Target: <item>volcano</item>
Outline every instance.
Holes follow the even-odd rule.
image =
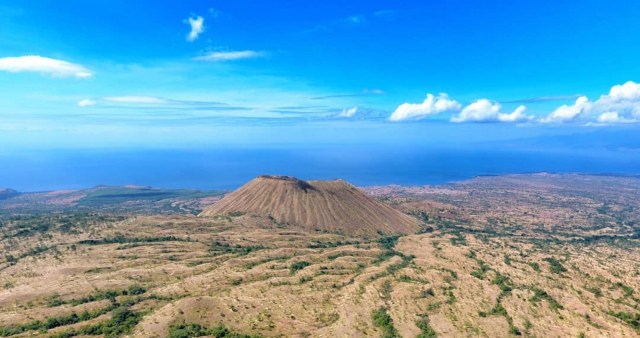
[[[278,223],[302,227],[309,230],[323,231],[351,235],[407,234],[417,232],[420,224],[418,220],[368,196],[352,185],[343,180],[319,180],[305,181],[294,177],[284,176],[259,176],[204,210],[200,216],[209,216],[239,212],[246,212],[270,217]]]

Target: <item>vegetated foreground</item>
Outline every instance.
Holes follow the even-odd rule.
[[[0,336],[92,336],[181,337],[300,336],[341,337],[374,336],[431,337],[435,336],[638,337],[640,330],[640,254],[639,247],[640,179],[570,175],[517,175],[482,178],[443,187],[376,187],[364,189],[370,195],[422,220],[421,232],[400,237],[383,235],[347,236],[280,223],[267,216],[238,212],[199,218],[188,213],[158,216],[142,216],[99,211],[47,213],[4,216],[1,226],[0,289]]]

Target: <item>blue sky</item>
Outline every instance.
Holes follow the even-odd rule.
[[[640,2],[634,1],[275,1],[92,1],[4,0],[0,5],[0,137],[4,150],[90,148],[167,148],[274,144],[457,145],[568,135],[636,135],[640,116],[639,20]]]

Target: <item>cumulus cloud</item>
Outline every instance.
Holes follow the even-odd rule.
[[[586,111],[592,105],[586,96],[581,96],[576,100],[574,104],[570,105],[563,105],[557,108],[550,114],[546,117],[541,120],[542,122],[551,123],[567,122],[575,119]]]
[[[34,55],[27,55],[29,56],[9,57],[0,58],[0,71],[13,72],[11,73],[24,72],[35,72],[50,75],[56,77],[66,77],[87,78],[92,76],[93,72],[81,65],[72,63],[66,61],[45,57]]]
[[[470,122],[494,122],[517,123],[525,122],[550,124],[573,123],[596,126],[598,125],[640,123],[640,84],[631,81],[622,84],[614,85],[607,94],[602,95],[594,101],[585,96],[578,96],[573,103],[559,106],[547,114],[525,114],[526,107],[522,104],[510,113],[502,112],[502,107],[500,103],[486,99],[479,99],[464,107],[443,93],[436,97],[429,93],[423,103],[414,104],[410,103],[405,103],[397,107],[388,119],[392,121],[411,120],[418,120],[429,116],[446,112],[452,114],[450,121],[455,123]],[[573,98],[569,96],[551,96],[524,100],[506,101],[510,103],[527,102],[531,103]]]
[[[458,115],[451,118],[451,122],[459,123],[464,122],[523,122],[531,119],[532,118],[524,114],[525,106],[519,106],[511,113],[501,113],[501,106],[498,102],[493,102],[487,99],[480,99],[465,107]]]
[[[194,59],[200,61],[211,61],[215,62],[222,61],[231,61],[235,60],[257,58],[262,57],[266,54],[264,52],[249,50],[242,51],[233,51],[215,52],[211,52]]]
[[[390,117],[390,121],[417,120],[432,115],[440,113],[458,111],[461,107],[460,103],[454,100],[450,99],[446,93],[440,93],[437,97],[432,94],[428,94],[425,100],[421,103],[416,104],[408,103],[404,103],[397,107]]]
[[[201,15],[196,17],[192,17],[188,18],[185,22],[189,24],[191,29],[189,33],[188,33],[186,37],[187,41],[192,42],[196,40],[199,36],[200,34],[204,32],[205,29],[204,24],[204,19]]]
[[[597,118],[597,122],[603,124],[610,124],[631,123],[635,123],[639,121],[637,119],[627,118],[622,117],[616,112],[606,112],[604,113],[603,113]]]
[[[596,123],[601,124],[632,123],[640,123],[640,84],[629,81],[623,84],[615,85],[610,89],[608,94],[603,95],[598,99],[594,101],[589,100],[586,96],[579,97],[573,105],[563,105],[554,110],[552,113],[540,120],[542,122],[549,123],[580,122],[590,124]]]
[[[97,103],[96,101],[89,99],[84,99],[79,101],[78,100],[77,105],[80,107],[87,107],[96,105]]]
[[[609,95],[601,97],[600,101],[617,102],[624,101],[636,101],[640,100],[640,84],[636,83],[632,81],[629,81],[621,85],[616,85],[611,88]]]

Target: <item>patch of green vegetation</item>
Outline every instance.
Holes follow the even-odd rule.
[[[159,242],[182,241],[190,241],[183,238],[172,236],[150,237],[126,237],[122,235],[117,236],[112,238],[95,239],[83,240],[78,242],[78,244],[91,245],[115,244],[132,243],[155,243]]]
[[[496,304],[490,312],[482,312],[484,311],[479,312],[480,317],[495,316],[503,316],[507,320],[509,327],[509,334],[518,336],[522,334],[519,328],[518,328],[513,324],[513,320],[506,309],[501,302],[502,296],[503,295],[499,296]]]
[[[500,289],[504,294],[513,290],[514,286],[510,279],[507,275],[503,275],[496,271],[495,276],[492,281],[492,284],[497,285],[498,285]]]
[[[418,320],[416,321],[416,325],[420,330],[420,334],[417,335],[416,338],[433,338],[437,337],[437,333],[435,331],[430,325],[430,323],[429,318],[427,314],[422,314]]]
[[[477,261],[479,265],[479,269],[472,272],[471,271],[471,275],[477,278],[482,280],[487,272],[491,270],[489,266],[483,261],[481,260],[477,260]]]
[[[389,250],[394,250],[395,245],[396,245],[399,238],[399,236],[398,235],[394,235],[392,236],[387,236],[383,237],[378,240],[379,245],[384,249]]]
[[[591,292],[592,293],[597,297],[601,297],[603,295],[602,290],[598,287],[585,287],[586,290]]]
[[[66,300],[62,300],[57,296],[53,296],[49,298],[48,302],[48,306],[52,307],[59,306],[65,304],[70,304],[74,306],[87,303],[108,299],[114,304],[117,296],[131,296],[144,294],[146,291],[146,289],[139,285],[135,284],[124,290],[97,290],[94,294],[84,297],[76,299]]]
[[[15,264],[20,260],[29,257],[33,257],[45,252],[54,251],[58,250],[52,246],[44,246],[38,245],[38,246],[31,248],[25,252],[17,256],[14,256],[10,254],[6,254],[5,257],[6,261],[11,265]]]
[[[249,253],[265,249],[265,247],[261,245],[251,246],[243,246],[239,244],[234,245],[224,242],[219,241],[215,241],[209,246],[209,250],[212,254],[216,255],[229,254],[237,254],[241,256],[249,254]]]
[[[124,334],[130,333],[131,329],[137,324],[142,317],[142,313],[135,313],[129,310],[129,307],[137,303],[146,299],[156,299],[160,300],[162,297],[152,295],[148,297],[141,296],[147,291],[139,285],[133,285],[126,289],[118,291],[111,290],[103,291],[99,291],[92,295],[78,299],[65,301],[55,297],[50,300],[50,305],[58,305],[67,304],[78,305],[98,300],[109,299],[112,303],[105,308],[88,311],[86,310],[80,313],[73,312],[67,315],[55,317],[49,317],[44,320],[36,320],[26,323],[8,327],[0,327],[0,336],[11,336],[30,331],[46,332],[51,329],[83,322],[99,317],[110,312],[113,314],[111,320],[101,323],[84,327],[79,329],[74,329],[62,332],[52,337],[71,337],[79,335],[102,335],[106,337],[118,337]],[[119,296],[128,296],[123,299],[115,299]]]
[[[383,299],[390,299],[391,293],[393,291],[393,287],[390,281],[389,280],[385,280],[382,284],[381,290],[380,291]]]
[[[311,264],[310,262],[304,261],[298,261],[300,262],[296,262],[290,265],[290,272],[292,275],[308,266],[312,265]]]
[[[389,259],[394,256],[395,256],[395,251],[391,250],[384,250],[373,259],[372,264],[377,265]]]
[[[44,214],[36,213],[28,215],[16,215],[9,217],[4,221],[0,221],[0,226],[4,229],[3,233],[7,238],[20,237],[31,237],[39,235],[45,235],[53,231],[58,231],[62,233],[68,233],[73,234],[78,233],[79,229],[88,227],[94,225],[124,220],[126,218],[122,216],[105,215],[94,213],[74,212],[72,213],[50,213]]]
[[[435,303],[430,303],[427,307],[427,311],[433,311],[439,309],[441,307],[441,303],[439,302],[433,302]]]
[[[406,213],[415,217],[424,223],[428,223],[429,221],[429,214],[426,212],[422,210],[411,210]]]
[[[454,304],[457,300],[457,299],[452,290],[450,289],[448,290],[447,291],[447,298],[446,303],[450,305]]]
[[[408,266],[415,257],[413,256],[407,256],[400,253],[401,261],[398,263],[394,264],[390,264],[386,269],[388,273],[393,275],[398,271]]]
[[[616,282],[613,286],[614,288],[618,288],[622,290],[624,293],[625,297],[629,297],[633,295],[634,291],[634,289],[625,284],[621,282]]]
[[[388,313],[386,307],[381,307],[372,312],[372,319],[373,325],[382,331],[382,338],[399,338],[401,337],[399,333],[395,327],[394,327],[392,318]]]
[[[53,336],[56,338],[61,338],[72,337],[82,335],[101,335],[107,338],[120,337],[131,333],[134,327],[139,323],[142,318],[143,314],[138,312],[134,312],[124,305],[115,309],[110,320],[100,323],[83,327],[83,328],[66,331]]]
[[[302,284],[303,284],[312,280],[312,277],[310,276],[301,276],[299,279],[299,283]]]
[[[56,317],[48,317],[45,321],[35,320],[30,322],[9,327],[0,327],[0,336],[5,337],[16,335],[25,332],[37,330],[44,331],[58,327],[69,325],[96,318],[115,309],[116,306],[112,305],[105,308],[92,311],[85,311],[80,314],[75,313],[75,312],[68,315]]]
[[[559,303],[550,295],[545,291],[539,288],[535,287],[531,289],[534,293],[534,296],[529,300],[536,304],[542,300],[546,300],[548,303],[551,309],[556,310],[563,309],[562,305]]]
[[[247,212],[239,211],[233,211],[226,214],[231,217],[240,217],[245,215],[246,213]]]
[[[610,315],[621,320],[630,326],[637,330],[640,330],[640,313],[636,313],[634,314],[627,312],[619,311],[621,312],[609,312],[609,316]]]
[[[345,257],[352,256],[352,253],[350,252],[340,252],[336,253],[330,254],[326,257],[330,260],[334,260],[340,257]]]
[[[447,268],[439,268],[438,270],[449,273],[450,277],[454,280],[458,280],[459,277],[458,276],[457,272]]]
[[[361,243],[358,241],[345,241],[327,242],[315,241],[307,245],[307,248],[315,249],[322,248],[331,248],[350,245],[356,245]]]
[[[207,336],[218,338],[258,338],[258,335],[247,335],[234,332],[221,324],[213,328],[208,328],[199,324],[191,323],[187,324],[180,324],[169,326],[169,338],[187,338]]]
[[[453,235],[455,236],[450,239],[451,244],[455,246],[467,246],[468,244],[465,236],[461,233],[458,232]]]
[[[549,264],[550,271],[557,274],[560,274],[567,271],[567,270],[556,258],[552,257],[548,257],[543,259],[545,261]]]
[[[541,272],[541,269],[539,263],[531,261],[532,262],[527,262],[527,263],[533,270],[537,272]]]

